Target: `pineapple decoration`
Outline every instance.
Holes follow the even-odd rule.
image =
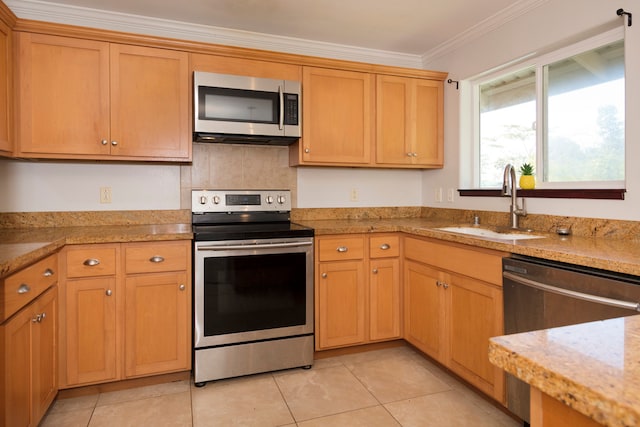
[[[535,189],[535,178],[533,174],[533,166],[529,163],[525,163],[521,165],[520,170],[521,175],[519,181],[519,185],[521,189]]]

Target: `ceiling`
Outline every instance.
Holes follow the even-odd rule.
[[[55,5],[61,5],[107,11],[166,20],[175,22],[290,38],[299,41],[312,41],[368,50],[400,54],[424,56],[434,49],[479,26],[495,25],[498,20],[506,21],[526,4],[540,3],[540,0],[485,0],[481,1],[457,0],[237,0],[61,0],[50,1],[29,0],[7,0],[7,4],[20,18],[19,7],[40,8]]]

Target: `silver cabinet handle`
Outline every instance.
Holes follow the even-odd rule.
[[[104,140],[101,140],[101,144],[104,146],[105,146],[109,143],[108,142],[106,139],[102,139]]]
[[[322,273],[321,276],[323,278],[327,278],[327,273]]]
[[[443,283],[441,281],[437,280],[436,282],[436,286],[438,287],[442,286]]]
[[[91,267],[96,266],[100,264],[100,261],[97,259],[93,259],[86,259],[83,263],[83,265]]]
[[[377,274],[378,273],[378,269],[376,268],[375,267],[372,271],[373,274]]]
[[[382,250],[386,250],[390,249],[390,245],[386,243],[385,243],[381,245],[380,244],[380,249]]]
[[[108,296],[112,296],[112,291],[111,289],[107,289],[105,293],[107,297]]]
[[[179,287],[180,292],[181,291],[184,291],[186,288],[187,287],[183,284],[182,283]]]
[[[112,142],[111,140],[111,145],[113,146],[117,146],[118,144],[118,142],[114,140]]]
[[[38,314],[33,317],[32,320],[33,323],[41,323],[46,317],[46,312],[45,312]]]
[[[149,261],[153,263],[159,263],[164,261],[165,260],[164,257],[155,255],[157,256],[150,257]]]
[[[48,268],[44,271],[43,276],[46,277],[50,277],[54,275],[55,274],[53,270],[49,268]]]
[[[449,288],[449,284],[445,282],[444,284],[443,282],[443,287],[444,289],[448,289]]]
[[[310,149],[309,148],[305,148],[304,151],[306,153],[310,153]]]
[[[344,246],[340,246],[336,248],[337,252],[343,253],[348,251],[348,247]]]
[[[23,294],[27,293],[32,289],[26,284],[21,284],[18,289],[17,292],[19,294]]]

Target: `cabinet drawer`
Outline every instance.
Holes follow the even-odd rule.
[[[376,258],[395,257],[399,256],[400,250],[399,236],[395,235],[385,235],[381,236],[370,236],[370,258]]]
[[[424,240],[412,238],[405,238],[404,245],[404,257],[439,268],[478,279],[501,286],[502,282],[502,257],[508,256],[508,253],[478,248],[472,249],[463,245],[457,245],[437,242],[432,240]]]
[[[96,245],[94,246],[87,246],[69,249],[66,253],[66,259],[67,277],[71,278],[84,277],[114,275],[116,272],[117,246],[108,246]]]
[[[139,244],[129,244],[124,247],[125,255],[125,268],[126,274],[145,273],[172,271],[180,271],[187,270],[190,259],[190,241],[177,241],[175,242],[154,242]]]
[[[58,279],[57,262],[57,255],[52,255],[6,278],[0,294],[0,322],[4,321],[18,310],[30,302],[52,285],[56,283]]]
[[[330,261],[345,260],[364,259],[364,237],[356,236],[354,237],[345,237],[325,238],[325,237],[318,239],[318,253],[319,261]]]

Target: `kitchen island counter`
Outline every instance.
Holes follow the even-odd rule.
[[[635,426],[640,425],[640,316],[626,317],[492,338],[489,347],[489,357],[492,363],[531,385],[532,389],[541,391],[535,396],[532,392],[532,426],[546,424],[542,423],[544,410],[540,411],[540,397],[565,404],[556,406],[569,412],[562,415],[563,419],[576,412],[585,416],[583,425],[600,424],[613,427]]]

